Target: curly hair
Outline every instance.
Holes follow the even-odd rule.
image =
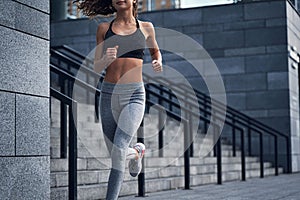
[[[73,2],[79,2],[78,9],[82,10],[83,14],[89,17],[94,17],[98,15],[110,15],[115,13],[116,11],[112,4],[112,0],[76,0]],[[136,17],[137,17],[138,4],[138,0],[136,0],[134,4],[133,5],[133,16]]]

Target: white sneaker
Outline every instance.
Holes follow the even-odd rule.
[[[140,173],[142,169],[142,164],[141,162],[145,152],[145,145],[141,143],[138,143],[133,146],[133,147],[137,152],[137,158],[132,159],[130,160],[128,166],[129,164],[129,172],[132,177],[135,177],[140,174]]]

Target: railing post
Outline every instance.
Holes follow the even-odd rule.
[[[244,129],[241,129],[241,167],[242,177],[242,181],[245,181],[246,179],[246,171],[245,156],[245,149],[244,138],[245,140],[244,135]]]
[[[185,189],[190,189],[190,140],[189,136],[190,136],[189,132],[189,128],[188,121],[184,120],[184,153],[184,161],[185,179]]]
[[[260,177],[263,178],[264,176],[264,162],[263,158],[264,160],[263,155],[263,134],[261,133],[259,133],[260,149],[260,156],[259,154],[260,160]]]
[[[61,102],[60,117],[61,134],[60,139],[60,150],[61,148],[60,157],[63,158],[67,158],[67,107],[65,103]]]
[[[251,132],[251,128],[248,127],[247,131],[248,129],[248,150],[249,156],[252,156],[252,141],[251,136],[252,136]]]
[[[232,143],[233,153],[233,157],[236,157],[236,137],[235,124],[235,120],[233,117],[232,121],[233,125],[232,130]]]
[[[138,176],[138,195],[139,197],[143,197],[147,196],[145,194],[145,156],[142,160],[142,170],[140,174]],[[143,124],[144,126],[144,121],[142,121],[140,126],[138,130],[138,135],[137,142],[145,143],[144,142],[144,129]]]
[[[159,136],[158,140],[159,144],[158,145],[159,157],[163,157],[164,152],[163,151],[163,146],[164,140],[163,136],[164,132],[164,119],[163,114],[161,110],[159,110],[158,123],[159,123],[158,125],[159,131],[158,138]]]
[[[60,157],[63,158],[67,158],[67,105],[63,102],[61,100],[60,111],[60,129],[61,133],[60,140]],[[61,77],[59,77],[59,82],[62,95],[63,94],[65,94],[65,82],[63,78]]]
[[[158,126],[159,130],[158,139],[158,145],[159,157],[163,157],[163,135],[164,131],[163,118],[162,112],[159,108],[158,119]],[[163,92],[161,88],[164,86],[160,84],[159,92],[160,96],[163,96]],[[162,102],[162,100],[159,96],[158,103],[159,105],[163,107]]]
[[[275,164],[275,174],[277,177],[279,173],[278,172],[278,138],[275,134],[274,139],[274,150],[275,158],[274,162],[275,160],[274,166]]]
[[[205,96],[204,101],[204,115],[205,119],[207,119],[207,115],[208,117],[207,112],[208,108],[207,103],[207,99]],[[204,121],[204,132],[207,133],[208,129],[208,125],[206,121]]]
[[[73,101],[73,105],[69,105],[69,184],[69,199],[74,200],[78,199],[77,198],[77,132],[76,128],[77,124],[77,103]]]
[[[193,130],[193,122],[192,115],[189,111],[187,114],[188,114],[188,118],[187,118],[189,121],[189,131],[190,137],[189,135],[190,141],[190,157],[194,157],[194,142],[193,137],[194,139]],[[192,109],[190,105],[189,106],[189,110],[191,111]]]
[[[94,103],[95,109],[95,121],[94,119],[95,123],[96,123],[100,121],[99,108],[100,94],[97,93],[99,92],[95,92],[95,105]]]
[[[91,103],[90,97],[90,93],[89,90],[86,90],[86,94],[87,102],[86,100],[87,104],[89,104]],[[90,77],[88,73],[86,73],[86,78],[87,78],[86,82],[89,84],[91,84],[90,81]]]
[[[149,113],[150,106],[149,103],[146,103],[145,109],[145,113]],[[148,92],[146,92],[146,99],[150,100],[150,96]],[[146,91],[149,90],[149,84],[145,84],[145,87]]]
[[[221,137],[221,133],[218,139],[216,145],[217,149],[216,147],[217,161],[217,182],[218,184],[222,184],[222,156]],[[216,125],[214,125],[216,131],[215,132],[215,133],[219,133],[220,132],[220,128]]]

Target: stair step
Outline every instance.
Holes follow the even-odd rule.
[[[109,169],[105,169],[101,170],[78,170],[78,185],[95,184],[107,182],[109,173]],[[184,166],[170,166],[172,167],[154,168],[147,168],[145,173],[146,179],[161,178],[184,176]],[[191,176],[197,175],[208,174],[217,174],[217,166],[214,164],[202,164],[204,165],[191,166],[190,171]],[[52,183],[51,187],[59,187],[68,185],[68,172],[67,171],[63,172],[53,172],[51,175]],[[240,171],[242,167],[238,164],[224,164],[222,167],[222,171],[223,173]],[[260,170],[260,163],[246,163],[246,167],[247,171],[256,170],[259,174]],[[126,168],[124,181],[135,180],[129,174]],[[265,170],[271,167],[271,163],[265,163],[264,166]]]
[[[158,191],[176,189],[184,187],[184,178],[182,175],[181,177],[177,177],[153,179],[146,179],[145,184],[146,192],[149,193]],[[100,184],[82,185],[78,185],[78,199],[104,199],[106,193],[107,187],[107,183],[98,183]],[[191,186],[198,186],[200,185],[216,183],[217,179],[216,174],[204,174],[202,175],[195,175],[191,176]],[[135,180],[124,181],[120,195],[120,196],[131,195],[137,194],[138,190],[136,177]],[[58,188],[51,188],[51,199],[55,200],[58,199],[68,199],[68,187],[60,187]],[[236,180],[241,180],[241,173],[238,171],[234,171],[230,172],[225,172],[222,174],[222,178],[223,182]],[[259,170],[248,170],[246,173],[246,177],[259,177]],[[265,169],[265,176],[271,175],[274,173],[274,169]],[[279,171],[282,172],[282,170]]]
[[[108,169],[111,164],[110,158],[78,158],[77,161],[78,170],[95,170]],[[177,158],[167,157],[163,158],[145,157],[145,164],[146,168],[160,168],[168,166],[184,166],[184,158]],[[68,170],[68,159],[52,158],[50,164],[51,168],[51,172],[62,172]],[[190,161],[191,166],[194,166],[208,164],[216,164],[216,158],[212,157],[201,158],[191,158]],[[241,163],[241,159],[237,157],[222,157],[222,162],[225,166],[225,164],[237,164]],[[246,163],[258,163],[258,158],[254,157],[246,157]]]

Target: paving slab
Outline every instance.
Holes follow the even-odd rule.
[[[254,200],[300,200],[300,173],[295,173],[293,174],[286,174],[277,176],[273,176],[262,178],[264,179],[258,178],[248,179],[247,181],[243,181],[227,182],[220,185],[207,185],[196,187],[194,187],[190,190],[184,190],[182,189],[166,191],[154,193],[147,193],[147,198],[141,197],[130,196],[118,198],[121,200],[130,200],[134,199],[139,200],[143,199],[148,200],[191,200],[189,199],[198,200]]]

